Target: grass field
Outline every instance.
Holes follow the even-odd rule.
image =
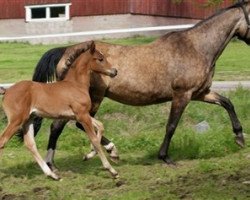
[[[157,159],[157,153],[165,132],[165,126],[171,103],[141,107],[126,106],[106,99],[103,103],[96,117],[105,124],[105,133],[118,147],[121,158],[119,164],[113,164],[114,168],[120,173],[120,178],[116,180],[112,179],[108,172],[102,170],[100,161],[98,157],[86,162],[82,161],[82,156],[89,151],[89,143],[85,135],[75,128],[74,121],[68,124],[59,140],[55,161],[59,169],[58,174],[62,177],[62,181],[58,182],[45,177],[25,147],[14,138],[8,143],[0,160],[0,199],[116,199],[132,200],[165,199],[250,199],[250,193],[250,100],[250,91],[240,88],[236,91],[224,93],[234,103],[236,111],[246,134],[246,147],[242,150],[234,143],[234,139],[229,118],[225,110],[217,106],[196,102],[192,102],[187,108],[182,118],[171,143],[170,154],[177,163],[177,167],[169,167]],[[27,44],[10,44],[2,43],[0,47],[0,82],[11,82],[31,78],[34,66],[44,51],[53,47],[40,45],[34,46]],[[248,54],[250,49],[245,44],[238,42],[232,42],[228,47],[218,62],[215,80],[249,80],[248,67],[250,58]],[[49,131],[50,120],[46,120],[39,134],[36,139],[38,147],[42,155],[45,155]],[[125,40],[112,42],[127,44],[141,44],[153,40],[153,38],[134,38]],[[207,121],[210,127],[208,131],[201,133],[196,132],[194,126],[201,121]],[[6,118],[0,108],[0,127],[2,131],[6,123]]]

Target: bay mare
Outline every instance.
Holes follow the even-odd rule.
[[[50,177],[57,180],[59,178],[51,169],[42,158],[37,150],[34,138],[33,122],[33,116],[37,115],[41,117],[52,118],[56,119],[60,118],[77,120],[84,127],[89,138],[99,155],[105,169],[108,169],[113,176],[118,176],[117,172],[111,166],[102,150],[100,143],[101,137],[104,129],[102,123],[91,117],[89,113],[91,106],[91,100],[89,95],[90,75],[91,71],[104,74],[112,77],[116,75],[117,72],[100,52],[96,50],[94,42],[90,41],[82,44],[82,52],[69,69],[63,81],[47,84],[34,82],[32,81],[22,81],[17,83],[8,89],[0,88],[0,94],[4,95],[3,102],[3,108],[8,120],[8,124],[0,138],[0,153],[2,152],[5,145],[16,132],[20,128],[22,128],[24,136],[24,143],[35,159],[45,174]],[[94,125],[97,130],[97,135],[95,132]]]
[[[241,2],[222,10],[209,18],[202,21],[191,28],[186,30],[168,33],[149,44],[136,46],[124,46],[99,42],[96,43],[98,49],[102,51],[112,65],[116,67],[119,73],[114,79],[107,79],[98,74],[93,74],[91,78],[91,85],[90,89],[92,105],[91,111],[91,115],[94,116],[98,109],[104,97],[129,105],[138,106],[148,105],[172,101],[171,109],[166,127],[166,133],[159,151],[158,157],[167,163],[172,163],[168,153],[170,142],[183,112],[186,107],[191,100],[200,101],[218,105],[224,108],[228,113],[232,124],[232,128],[236,138],[236,143],[243,147],[244,143],[242,128],[241,124],[235,112],[234,107],[230,100],[217,93],[210,90],[215,68],[216,61],[232,38],[236,37],[250,45],[249,20],[250,2]],[[53,49],[45,53],[37,65],[33,78],[34,81],[48,81],[47,77],[52,77],[55,73],[58,79],[62,79],[64,68],[70,67],[70,63],[74,58],[81,44],[78,45]],[[53,167],[53,159],[57,140],[68,120],[56,120],[51,126],[51,133],[48,148],[48,153],[46,157],[46,162]],[[102,136],[102,143],[106,149],[110,151],[113,157],[118,156],[112,143],[106,138]],[[93,149],[85,158],[89,158],[96,154]],[[36,130],[39,130],[39,119],[37,119]]]

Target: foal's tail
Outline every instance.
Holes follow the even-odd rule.
[[[2,87],[0,87],[0,95],[4,95],[6,91],[6,89]]]

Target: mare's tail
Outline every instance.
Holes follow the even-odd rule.
[[[42,82],[46,83],[47,82],[53,82],[51,81],[55,80],[56,74],[56,67],[58,63],[62,57],[66,49],[66,47],[62,47],[60,48],[55,48],[48,51],[43,55],[36,66],[35,70],[34,71],[32,80],[38,82]],[[33,121],[34,123],[34,135],[36,136],[41,126],[43,118],[39,117],[35,117]],[[20,129],[16,135],[20,138],[21,142],[23,139],[23,134],[24,134],[22,129]]]

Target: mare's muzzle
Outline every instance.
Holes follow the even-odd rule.
[[[118,72],[117,73],[117,69],[113,68],[110,70],[110,77],[112,77],[112,78],[116,76]]]

